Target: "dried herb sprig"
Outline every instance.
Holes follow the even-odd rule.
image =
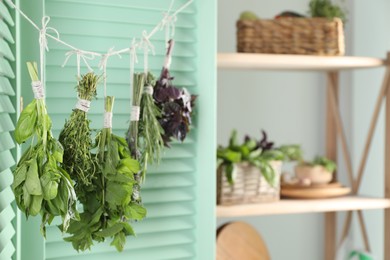
[[[97,91],[97,86],[100,78],[92,72],[83,75],[76,88],[77,89],[79,101],[76,107],[71,114],[69,120],[67,120],[59,136],[59,140],[64,148],[64,155],[63,166],[69,173],[71,177],[76,183],[76,190],[79,200],[84,204],[85,193],[89,191],[91,184],[96,172],[94,160],[90,151],[92,146],[92,142],[90,124],[90,120],[88,120],[87,113],[89,108],[89,104],[84,104],[89,102],[96,97]]]
[[[135,235],[134,231],[128,221],[142,220],[146,215],[146,210],[136,201],[132,197],[134,186],[140,184],[133,178],[140,170],[139,162],[131,158],[127,143],[124,138],[114,135],[110,127],[106,125],[97,135],[96,140],[96,146],[98,150],[96,155],[98,164],[99,174],[99,178],[93,179],[94,191],[87,194],[87,203],[83,204],[84,211],[81,215],[81,222],[72,221],[67,233],[72,234],[64,240],[71,242],[75,249],[84,251],[92,246],[93,241],[102,242],[107,238],[113,238],[111,245],[115,246],[118,251],[122,251],[126,241],[126,236]],[[107,97],[105,101],[106,112],[111,113],[114,101],[114,97]]]
[[[76,196],[72,182],[68,174],[60,165],[63,160],[63,147],[57,140],[53,138],[51,130],[52,123],[47,111],[44,96],[44,90],[38,76],[38,71],[36,63],[27,63],[29,73],[35,89],[35,99],[22,111],[15,130],[15,140],[20,144],[25,142],[31,138],[31,145],[24,153],[14,171],[14,179],[12,187],[18,207],[27,217],[30,215],[35,216],[40,213],[42,216],[41,231],[44,236],[46,235],[45,225],[51,223],[55,216],[62,216],[62,229],[67,230],[71,219],[75,220],[79,219],[78,213],[76,209]]]
[[[164,142],[162,138],[164,132],[157,118],[161,118],[161,110],[156,104],[153,98],[153,88],[155,85],[156,81],[153,75],[149,72],[146,78],[143,92],[141,102],[141,118],[139,128],[139,135],[142,140],[142,144],[141,163],[143,169],[143,176],[145,176],[146,167],[148,162],[153,163],[159,163],[161,159],[161,154],[164,147]]]

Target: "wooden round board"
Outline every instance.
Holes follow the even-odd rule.
[[[270,260],[270,256],[267,248],[259,233],[251,226],[243,222],[231,222],[220,227],[217,232],[217,260]]]
[[[350,188],[339,185],[339,183],[334,183],[324,186],[325,185],[317,186],[304,186],[306,187],[299,186],[295,187],[291,186],[287,187],[282,186],[281,191],[281,195],[284,197],[294,198],[309,199],[314,199],[327,198],[343,196],[348,194],[352,191]]]
[[[309,185],[295,184],[281,184],[281,188],[284,189],[311,189],[316,188],[314,189],[319,189],[324,188],[322,189],[335,188],[342,187],[342,184],[338,182],[331,182],[333,183],[323,184],[313,184]]]

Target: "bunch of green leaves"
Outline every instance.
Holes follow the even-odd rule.
[[[84,202],[85,193],[89,192],[91,188],[92,180],[95,176],[96,169],[95,168],[94,158],[91,153],[92,142],[90,124],[86,112],[75,108],[66,122],[59,136],[59,140],[64,148],[63,166],[64,168],[75,182],[76,193],[78,194],[78,199],[82,202]],[[77,90],[79,99],[91,101],[97,95],[97,86],[100,78],[92,72],[85,74],[83,75],[76,88]]]
[[[155,163],[159,163],[161,159],[161,154],[164,147],[164,142],[162,138],[164,131],[160,124],[158,120],[161,116],[161,110],[156,104],[151,93],[144,91],[142,95],[141,104],[141,115],[139,127],[139,136],[142,141],[142,151],[140,159],[143,170],[143,176],[145,176],[146,167],[148,162]],[[152,88],[156,83],[154,76],[149,72],[145,80],[145,88]]]
[[[344,10],[338,5],[332,3],[331,0],[311,0],[309,4],[309,8],[310,8],[309,12],[312,17],[323,17],[331,19],[334,18],[339,18],[345,22],[346,20],[346,15]]]
[[[83,204],[84,212],[80,214],[81,221],[72,221],[68,230],[70,236],[65,238],[65,241],[71,242],[75,249],[83,251],[89,249],[93,245],[93,241],[102,242],[108,238],[112,238],[111,245],[116,247],[117,251],[122,251],[126,241],[126,236],[136,235],[129,221],[138,221],[143,219],[146,215],[146,209],[139,204],[140,198],[133,198],[134,187],[140,183],[135,177],[140,170],[139,161],[132,159],[125,139],[112,133],[111,128],[104,128],[96,135],[96,145],[97,149],[96,158],[98,173],[98,178],[92,180],[92,184],[94,189],[86,194],[86,202]],[[112,112],[114,97],[107,97],[105,101],[107,112]]]
[[[273,186],[277,183],[276,175],[271,165],[270,161],[281,161],[300,160],[302,152],[299,145],[285,145],[277,148],[273,148],[273,142],[268,142],[266,133],[263,130],[263,138],[259,141],[246,135],[244,142],[240,145],[237,139],[237,131],[233,130],[229,141],[229,145],[226,147],[219,146],[217,150],[217,162],[218,167],[224,166],[227,179],[230,184],[234,184],[233,175],[237,163],[246,162],[260,169],[261,173],[269,184]]]
[[[137,159],[140,157],[140,150],[138,144],[139,134],[138,136],[139,128],[139,121],[137,120],[131,120],[130,123],[126,136],[127,143],[132,156]],[[132,106],[135,107],[140,107],[141,105],[141,101],[145,80],[145,74],[143,73],[135,73],[133,79],[133,97]]]
[[[25,151],[13,172],[14,176],[12,187],[18,207],[27,216],[35,216],[40,213],[42,217],[41,231],[45,237],[45,225],[52,222],[55,216],[62,216],[62,229],[67,230],[71,219],[78,220],[79,217],[76,208],[76,196],[72,182],[68,174],[60,165],[63,161],[63,146],[52,136],[51,129],[52,123],[47,111],[44,99],[39,99],[35,99],[22,111],[15,130],[15,140],[21,144],[31,139],[30,147]],[[31,80],[35,82],[39,81],[36,63],[27,63],[28,69],[30,74]]]
[[[314,159],[314,160],[307,162],[303,162],[301,163],[307,165],[311,166],[315,166],[318,165],[322,166],[328,171],[332,173],[337,169],[337,167],[336,163],[332,160],[328,159],[327,157],[321,156],[316,156]]]

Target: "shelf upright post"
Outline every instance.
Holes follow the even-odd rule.
[[[388,86],[386,93],[386,103],[385,108],[386,106],[385,119],[385,160],[384,158],[385,166],[385,174],[384,178],[385,192],[385,198],[390,199],[390,86]],[[384,260],[390,260],[390,209],[386,208],[384,212]],[[386,68],[389,72],[390,68],[390,52],[388,52],[386,62]]]
[[[326,156],[330,159],[337,161],[337,134],[335,122],[335,118],[332,112],[332,104],[331,97],[332,93],[331,88],[333,88],[333,93],[337,93],[336,96],[338,102],[338,87],[339,78],[338,72],[333,71],[329,72],[328,71],[327,80],[326,111]],[[325,260],[334,260],[335,256],[336,248],[336,212],[326,212],[325,215],[325,242]],[[333,178],[337,178],[336,172]],[[332,82],[332,78],[336,79]]]

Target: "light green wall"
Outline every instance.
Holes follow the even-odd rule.
[[[387,29],[390,25],[390,18],[389,14],[390,6],[390,2],[385,0],[379,0],[374,2],[358,1],[351,2],[352,24],[352,54],[362,56],[371,56],[381,58],[386,58],[387,51],[390,51],[390,35]],[[353,161],[355,170],[359,165],[370,122],[374,107],[384,75],[384,69],[372,69],[374,70],[358,71],[352,73],[351,77],[353,88],[351,88],[352,110],[352,128]],[[372,144],[371,153],[368,158],[365,174],[360,191],[361,193],[376,196],[383,196],[384,192],[384,160],[389,160],[389,158],[384,158],[384,111],[382,111]],[[368,233],[375,259],[383,259],[384,246],[383,241],[384,234],[383,217],[382,211],[366,211],[364,214],[367,225]],[[354,239],[355,244],[359,249],[363,245],[360,234],[360,230],[355,220]]]
[[[217,139],[219,144],[226,144],[232,128],[237,128],[240,138],[247,134],[261,138],[261,129],[267,130],[270,140],[276,141],[276,145],[296,143],[301,144],[305,154],[308,158],[324,152],[324,110],[325,85],[322,83],[325,78],[322,74],[310,72],[250,71],[230,71],[218,70],[218,134]],[[225,218],[218,221],[219,225],[232,220],[243,220],[255,226],[263,237],[270,251],[271,257],[276,260],[293,259],[307,260],[322,259],[323,253],[323,216],[319,214],[305,214],[301,215],[272,216],[237,218],[231,219]],[[242,11],[249,10],[255,12],[260,18],[269,19],[284,10],[294,10],[306,14],[308,1],[293,0],[287,1],[244,0],[228,2],[219,0],[218,10],[219,14],[218,23],[218,52],[235,52],[236,36],[235,23]]]

